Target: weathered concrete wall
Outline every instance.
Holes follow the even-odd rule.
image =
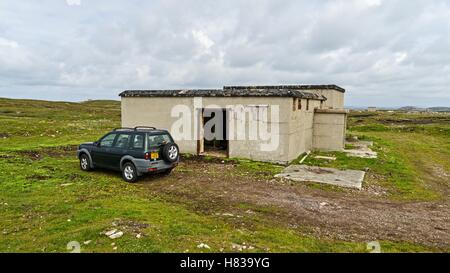
[[[291,119],[289,131],[289,150],[288,161],[291,161],[297,158],[299,155],[312,149],[313,143],[313,123],[314,113],[315,109],[319,109],[321,104],[320,101],[310,99],[308,103],[306,99],[302,99],[301,104],[301,109],[296,108],[296,110],[291,112]]]
[[[279,120],[273,120],[269,119],[266,125],[270,130],[272,124],[278,126],[278,146],[272,151],[262,150],[260,145],[269,143],[269,141],[253,140],[240,140],[233,138],[229,142],[229,156],[264,161],[286,163],[295,159],[301,154],[311,149],[334,150],[340,150],[344,148],[346,112],[342,110],[320,110],[327,107],[317,100],[301,100],[301,109],[298,109],[297,99],[286,97],[201,97],[202,105],[193,105],[196,98],[190,97],[122,97],[122,126],[126,127],[143,126],[152,126],[170,131],[179,145],[182,153],[197,153],[197,138],[194,138],[196,130],[195,123],[200,127],[200,122],[193,120],[199,117],[193,113],[202,108],[229,108],[230,106],[241,105],[250,110],[257,105],[262,106],[277,105],[280,111]],[[178,105],[185,108],[193,114],[188,119],[191,126],[185,127],[191,137],[187,139],[172,131],[172,125],[180,118],[176,116],[172,117],[172,109]],[[250,112],[245,116],[245,135],[249,136],[250,120],[257,117]],[[235,124],[240,117],[231,113],[231,122]],[[337,92],[343,94],[337,91],[323,90],[327,92]],[[336,98],[339,102],[339,93]]]
[[[318,89],[316,90],[308,90],[308,92],[316,94],[326,96],[327,100],[323,102],[323,104],[322,108],[325,109],[343,109],[344,107],[344,93],[337,90],[327,89]]]
[[[348,111],[344,110],[319,109],[316,110],[314,115],[313,136],[313,149],[319,150],[332,151],[339,151],[344,149],[345,138],[346,122],[347,115]]]
[[[157,97],[153,98],[139,97],[122,97],[121,107],[122,115],[122,127],[149,126],[153,126],[162,129],[171,130],[171,127],[176,118],[171,117],[171,108],[177,104],[187,105],[191,110],[193,106],[193,102],[192,98],[176,98]],[[196,141],[176,139],[177,143],[182,151],[185,153],[195,153],[197,148]],[[190,121],[193,122],[193,116]]]
[[[197,139],[193,139],[195,132],[194,119],[199,116],[194,115],[194,111],[202,108],[229,108],[229,106],[241,105],[250,110],[245,117],[246,137],[250,132],[250,119],[258,117],[251,113],[250,109],[258,105],[262,106],[275,105],[279,105],[279,120],[272,121],[269,114],[267,126],[270,130],[273,122],[278,128],[278,144],[274,150],[270,151],[261,150],[261,145],[270,143],[269,141],[253,140],[240,140],[235,137],[234,140],[229,140],[229,156],[253,159],[263,161],[279,162],[284,163],[288,161],[289,155],[289,135],[290,113],[292,111],[291,98],[281,97],[208,97],[201,98],[202,102],[202,106],[194,105],[194,97],[122,97],[122,127],[132,127],[140,125],[152,126],[170,131],[180,147],[181,152],[186,153],[197,153]],[[191,139],[184,139],[172,131],[172,126],[180,117],[172,117],[172,110],[177,104],[190,109],[192,115],[189,119],[191,123],[190,130]],[[231,120],[235,125],[237,120],[243,118],[239,115],[231,114]]]

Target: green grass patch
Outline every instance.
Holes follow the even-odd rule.
[[[257,212],[241,219],[246,225],[242,226],[230,219],[196,211],[192,203],[160,197],[138,184],[128,184],[122,181],[119,173],[105,171],[81,172],[74,152],[70,147],[86,141],[94,141],[113,128],[120,126],[120,101],[91,101],[79,103],[0,99],[0,233],[0,252],[66,252],[69,241],[79,241],[83,252],[233,252],[232,243],[255,247],[244,251],[255,252],[367,252],[365,242],[349,242],[312,237],[302,232],[301,228],[291,228],[261,216],[282,213],[281,208],[248,204],[237,204],[237,209]],[[381,154],[378,160],[350,158],[341,153],[315,153],[306,160],[305,164],[352,169],[368,169],[374,176],[366,183],[373,183],[388,188],[393,198],[408,200],[430,200],[440,198],[439,180],[433,177],[434,167],[450,173],[450,157],[449,128],[445,116],[429,121],[432,116],[420,117],[385,115],[377,113],[359,117],[350,115],[349,128],[352,134],[376,141],[375,149]],[[236,164],[236,178],[255,175],[260,179],[271,179],[285,167],[279,165],[239,159],[220,159],[227,163]],[[437,250],[419,245],[400,242],[381,242],[383,252],[424,252]],[[124,236],[113,241],[101,233],[115,228],[125,231]],[[337,161],[316,160],[312,158],[316,154],[337,156]],[[136,223],[143,226],[137,230],[132,226],[113,226],[115,222]],[[196,248],[199,243],[209,244],[210,250]],[[180,166],[176,171],[192,173],[190,169]],[[195,160],[192,155],[183,155],[187,160]],[[322,190],[334,190],[325,186],[316,186]],[[217,162],[217,159],[206,157],[205,161]],[[136,238],[136,232],[142,233],[142,238]],[[226,209],[234,205],[226,203]]]

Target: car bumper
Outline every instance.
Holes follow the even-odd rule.
[[[137,170],[140,174],[147,173],[159,172],[176,167],[178,165],[178,161],[173,163],[169,163],[165,161],[161,160],[156,161],[142,160],[136,160],[134,163],[137,169]]]

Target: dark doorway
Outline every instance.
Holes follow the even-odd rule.
[[[202,109],[202,128],[209,131],[210,130],[214,137],[212,140],[210,136],[208,137],[204,134],[199,147],[199,153],[204,154],[220,157],[228,157],[229,144],[228,137],[227,122],[228,114],[226,109]],[[205,128],[210,120],[215,118],[219,122],[210,128]],[[222,116],[222,118],[215,116],[220,113]]]

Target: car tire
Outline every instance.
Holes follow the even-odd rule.
[[[80,163],[80,169],[83,171],[89,171],[93,168],[91,168],[91,164],[90,159],[87,154],[83,154],[79,157]]]
[[[138,174],[136,168],[133,163],[129,162],[128,162],[123,165],[122,174],[123,179],[127,182],[133,183],[133,182],[137,181],[138,177]]]
[[[177,144],[173,143],[167,143],[162,149],[162,156],[165,161],[169,163],[173,163],[179,160],[179,148]]]

